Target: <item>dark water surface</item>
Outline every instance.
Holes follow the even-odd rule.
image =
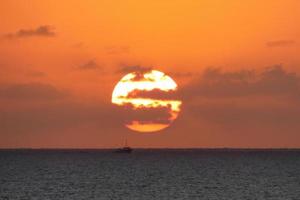
[[[81,151],[35,150],[20,150],[16,151],[0,151],[0,199],[20,199],[24,200],[63,199],[77,200],[102,199],[212,199],[220,200],[225,199],[231,200],[236,199],[273,199],[289,199],[300,200],[300,151],[237,151],[220,150],[216,151],[206,150],[138,150],[130,154],[118,154],[110,151],[90,150]]]

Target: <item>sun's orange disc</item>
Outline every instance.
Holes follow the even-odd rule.
[[[174,99],[176,97],[177,85],[173,79],[162,72],[155,70],[148,70],[150,71],[138,72],[133,72],[126,75],[118,82],[113,91],[112,96],[112,103],[123,109],[126,116],[125,124],[129,129],[140,132],[153,132],[161,130],[169,126],[177,117],[180,111],[181,101]]]

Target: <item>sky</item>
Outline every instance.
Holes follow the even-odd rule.
[[[249,0],[200,0],[162,0],[158,1],[124,0],[89,0],[85,1],[73,0],[60,1],[56,0],[1,0],[0,12],[0,148],[108,148],[121,146],[126,137],[130,146],[146,148],[209,148],[222,147],[245,148],[300,148],[300,142],[300,6],[300,0],[268,0],[261,2]],[[127,115],[114,108],[111,102],[112,91],[119,80],[129,72],[154,69],[164,72],[174,79],[178,86],[178,96],[182,102],[181,112],[169,128],[156,133],[140,133],[127,129],[121,121]]]

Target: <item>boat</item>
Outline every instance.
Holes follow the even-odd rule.
[[[124,147],[116,149],[115,152],[118,153],[130,153],[134,150],[132,148],[127,145],[127,141],[126,139]]]
[[[130,153],[134,150],[130,147],[126,146],[126,147],[119,148],[114,151],[117,153]]]

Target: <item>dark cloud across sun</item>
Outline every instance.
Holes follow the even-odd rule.
[[[116,73],[120,73],[124,74],[133,72],[137,73],[142,72],[140,73],[145,72],[147,72],[153,69],[152,67],[146,67],[138,65],[132,65],[130,66],[121,66],[117,71],[116,69]]]
[[[182,114],[178,123],[186,121],[190,124],[199,124],[208,123],[212,126],[222,128],[222,137],[229,134],[251,134],[256,135],[262,132],[277,134],[278,138],[282,133],[287,137],[293,137],[300,128],[300,75],[289,71],[282,66],[273,66],[260,70],[223,70],[219,68],[208,68],[202,71],[201,75],[197,77],[184,87],[180,88],[179,93],[183,101]],[[109,102],[102,102],[86,103],[77,101],[69,91],[59,88],[50,84],[36,82],[32,83],[7,84],[0,87],[0,102],[8,102],[13,106],[7,108],[0,113],[0,133],[8,138],[18,134],[24,135],[41,134],[52,130],[58,132],[74,127],[87,125],[96,129],[110,133],[111,129],[123,132],[122,124],[129,120],[140,119],[146,123],[152,122],[168,124],[170,115],[168,108],[142,109],[137,112],[128,113],[128,109],[118,109]],[[138,96],[168,98],[161,95],[158,91],[148,92],[139,91]],[[13,104],[25,106],[22,110],[15,110]],[[189,126],[184,129],[189,130]]]

